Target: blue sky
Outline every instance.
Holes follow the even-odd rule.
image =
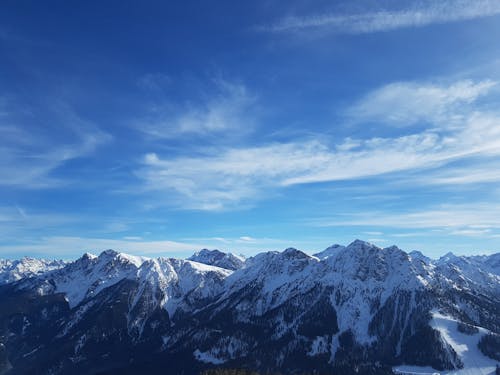
[[[186,256],[205,246],[250,255],[262,250],[279,250],[292,246],[311,252],[360,238],[384,247],[395,244],[406,250],[418,249],[435,258],[450,250],[460,254],[497,252],[500,248],[500,45],[500,2],[489,0],[395,1],[361,1],[217,2],[71,2],[4,1],[0,19],[0,257],[35,256],[73,258],[84,252],[110,248],[145,255]]]

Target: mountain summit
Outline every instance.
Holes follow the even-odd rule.
[[[193,261],[205,264],[223,268],[231,270],[236,270],[242,267],[244,263],[244,258],[237,256],[233,254],[220,251],[216,249],[214,250],[202,249],[201,251],[197,252],[187,259]]]

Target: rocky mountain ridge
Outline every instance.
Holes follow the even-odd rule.
[[[0,338],[11,373],[31,373],[35,368],[40,373],[102,373],[146,371],[159,374],[168,362],[171,373],[194,373],[213,366],[240,367],[263,371],[300,372],[383,373],[398,365],[431,366],[439,370],[454,369],[470,366],[457,343],[435,322],[456,321],[479,328],[477,340],[486,334],[495,337],[500,333],[500,279],[497,254],[486,256],[458,257],[449,254],[437,260],[431,260],[415,252],[408,254],[395,246],[382,248],[357,239],[347,247],[335,245],[313,256],[292,248],[279,252],[262,253],[245,260],[219,251],[202,250],[187,260],[168,258],[142,258],[108,250],[97,256],[86,254],[76,261],[13,281],[0,286]],[[494,366],[495,360],[486,359],[483,366]]]

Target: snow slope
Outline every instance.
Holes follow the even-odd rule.
[[[434,310],[432,314],[431,327],[439,331],[443,340],[450,344],[461,360],[464,368],[450,371],[438,371],[429,367],[407,366],[397,366],[394,370],[405,372],[411,372],[417,374],[439,373],[443,375],[494,375],[497,361],[487,357],[480,351],[477,345],[479,341],[488,331],[481,327],[477,327],[480,332],[470,335],[459,332],[457,328],[457,320]]]
[[[210,297],[220,292],[222,287],[222,280],[232,273],[232,271],[225,269],[187,260],[168,258],[158,258],[145,261],[133,277],[139,282],[139,290],[132,303],[131,307],[132,309],[141,297],[143,292],[149,287],[152,291],[151,295],[155,297],[159,293],[162,297],[160,301],[152,301],[167,310],[171,317],[180,305],[182,305],[188,295],[188,301],[195,299],[202,299]]]
[[[187,259],[192,261],[231,270],[235,270],[240,269],[243,265],[245,261],[243,257],[235,255],[231,253],[225,253],[216,249],[214,250],[202,249],[201,251],[197,252]]]
[[[98,294],[104,289],[115,284],[123,279],[133,277],[137,271],[140,260],[134,257],[122,254],[112,250],[106,250],[97,257],[90,254],[86,254],[79,259],[62,269],[44,275],[46,280],[50,280],[50,284],[55,285],[55,289],[50,292],[55,292],[64,293],[71,308],[75,307],[83,300]]]
[[[444,256],[437,260],[430,263],[431,267],[435,267],[436,275],[446,278],[446,282],[454,284],[457,288],[470,289],[481,288],[500,295],[500,267],[494,262],[498,259],[498,254],[490,256],[475,256],[471,257],[461,256],[457,256],[450,252]]]
[[[338,244],[335,244],[331,246],[320,252],[313,254],[313,255],[321,260],[323,260],[331,256],[344,249],[346,247]]]
[[[149,292],[152,307],[158,304],[163,307],[171,314],[175,311],[180,301],[188,294],[193,298],[205,298],[219,292],[220,281],[232,273],[230,270],[187,260],[168,258],[159,258],[153,259],[126,254],[107,249],[98,256],[86,253],[82,257],[60,269],[45,273],[33,280],[27,280],[19,286],[23,288],[36,288],[40,294],[63,293],[71,308],[75,307],[85,300],[96,296],[104,290],[116,284],[125,279],[137,282],[138,289],[129,307],[133,309],[145,291]],[[157,295],[163,296],[157,301]]]
[[[45,273],[57,269],[61,268],[66,265],[66,262],[59,260],[51,260],[37,259],[28,257],[24,257],[19,260],[0,260],[0,285],[13,282]]]

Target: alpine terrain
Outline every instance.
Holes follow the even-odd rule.
[[[456,256],[450,253],[435,261],[416,251],[407,253],[395,246],[382,248],[357,239],[348,246],[335,245],[312,256],[291,247],[281,252],[264,252],[248,259],[215,250],[203,250],[186,259],[136,257],[107,249],[98,256],[87,254],[72,262],[46,261],[24,258],[18,261],[0,261],[0,374],[105,374],[118,373],[197,374],[209,368],[241,368],[267,373],[372,374],[409,373],[476,374],[494,374],[500,359],[500,253],[487,256]]]

